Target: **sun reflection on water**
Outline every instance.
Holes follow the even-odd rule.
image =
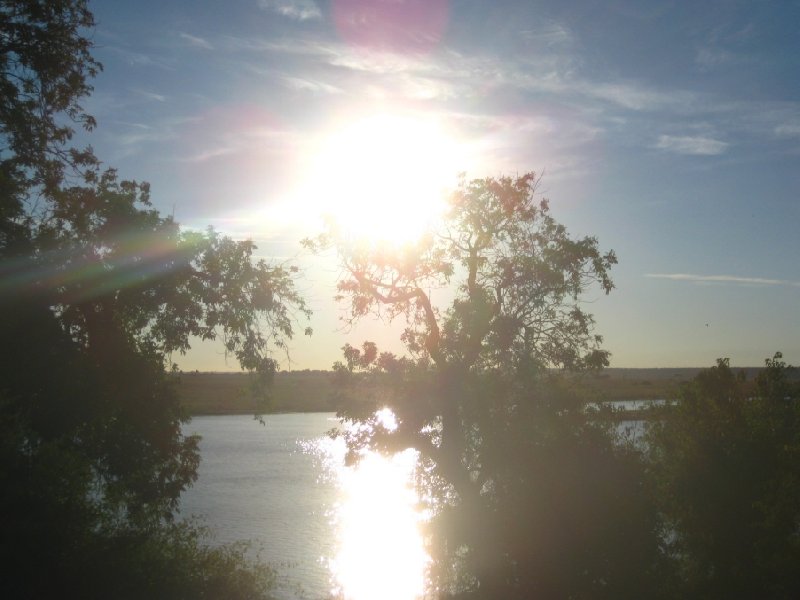
[[[336,541],[335,555],[330,561],[332,596],[344,600],[417,600],[425,597],[428,569],[430,558],[426,551],[421,531],[425,516],[420,507],[420,499],[414,484],[414,475],[418,460],[417,452],[412,448],[389,457],[375,452],[365,452],[356,466],[344,466],[345,449],[343,440],[339,438],[321,443],[322,449],[328,456],[327,471],[336,478],[338,486],[338,500],[331,513]],[[390,427],[394,415],[380,415]]]
[[[413,471],[418,457],[411,449],[388,458],[372,452],[366,455],[356,467],[342,469],[340,475],[342,498],[336,512],[337,553],[331,564],[334,580],[339,588],[334,591],[347,600],[372,600],[378,598],[390,600],[414,600],[423,596],[425,588],[425,576],[429,558],[425,550],[420,530],[421,513],[418,509],[419,500],[413,486]]]

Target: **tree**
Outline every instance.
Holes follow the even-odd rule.
[[[92,90],[90,81],[102,67],[91,55],[92,41],[83,33],[94,26],[94,19],[85,0],[4,0],[0,5],[0,248],[6,247],[15,240],[23,243],[26,231],[21,226],[37,212],[36,199],[41,195],[51,198],[65,177],[97,162],[90,149],[77,149],[69,146],[76,126],[89,131],[96,125],[94,118],[84,111],[80,103]]]
[[[148,184],[120,180],[113,169],[102,170],[91,150],[70,147],[74,126],[94,127],[94,119],[79,106],[100,66],[91,56],[92,41],[86,35],[94,20],[84,0],[4,0],[0,5],[0,305],[0,513],[2,517],[0,555],[8,574],[3,588],[16,597],[196,597],[224,583],[228,596],[263,596],[266,580],[255,572],[243,576],[240,550],[203,550],[195,528],[171,525],[181,492],[195,480],[198,462],[197,439],[182,433],[183,414],[169,369],[171,353],[187,351],[192,340],[222,338],[227,351],[256,376],[263,392],[277,366],[275,351],[283,352],[298,323],[310,313],[294,287],[294,270],[254,259],[254,243],[233,240],[214,233],[185,231],[151,206]],[[96,569],[104,567],[117,576],[102,581]]]
[[[577,395],[554,391],[552,371],[596,369],[608,364],[608,353],[600,348],[601,337],[593,334],[593,318],[581,308],[581,295],[594,285],[606,294],[614,287],[608,272],[617,259],[613,252],[601,253],[594,237],[574,239],[551,217],[547,200],[535,201],[537,178],[531,173],[521,176],[462,181],[450,198],[443,226],[412,245],[400,248],[354,241],[340,234],[334,222],[321,237],[305,242],[311,249],[336,248],[345,274],[338,286],[340,299],[348,300],[353,321],[369,315],[406,319],[407,325],[402,337],[411,358],[397,359],[366,343],[363,350],[345,346],[345,361],[335,367],[341,381],[359,389],[344,396],[357,401],[341,405],[339,416],[368,426],[355,428],[349,443],[391,452],[409,447],[419,450],[424,484],[434,499],[434,548],[442,586],[452,589],[464,589],[485,597],[525,597],[535,594],[587,597],[635,596],[643,587],[619,585],[646,560],[648,574],[658,555],[655,513],[641,482],[641,461],[636,453],[613,445],[608,428],[591,424]],[[613,513],[615,527],[630,519],[624,533],[642,532],[635,543],[631,536],[615,559],[609,555],[615,536],[604,538],[595,530],[591,550],[581,546],[580,536],[561,553],[563,571],[548,578],[545,555],[532,553],[531,540],[557,543],[556,529],[547,534],[541,528],[549,515],[564,520],[580,517],[584,510],[600,519]],[[624,515],[613,507],[618,497],[601,480],[581,481],[593,471],[609,473],[609,479],[631,494],[629,504],[637,509]],[[390,407],[397,418],[397,428],[387,428],[373,410],[382,405]],[[456,295],[448,307],[437,306],[431,290],[452,289]],[[548,502],[534,506],[548,496],[574,503],[570,510]],[[569,475],[555,472],[563,460]]]
[[[800,461],[800,407],[797,384],[789,378],[790,371],[777,352],[753,383],[747,381],[743,372],[734,373],[727,359],[720,359],[716,366],[701,372],[682,392],[676,403],[664,408],[660,419],[651,421],[647,437],[661,508],[667,519],[671,554],[680,566],[682,597],[708,598],[750,597],[793,598],[800,594]]]
[[[533,172],[516,178],[484,179],[461,183],[451,198],[443,229],[401,249],[345,241],[334,226],[321,238],[306,241],[310,247],[336,246],[347,275],[339,284],[340,298],[350,298],[353,320],[369,314],[384,313],[391,319],[403,314],[410,322],[404,338],[410,351],[443,366],[447,364],[488,369],[531,364],[574,368],[606,365],[608,353],[599,349],[601,338],[590,335],[594,320],[579,307],[578,299],[591,283],[597,283],[606,294],[614,287],[607,270],[617,261],[613,251],[601,255],[594,237],[573,240],[550,214],[548,201],[533,202],[538,180]],[[459,294],[445,314],[438,311],[427,290],[445,287],[455,288]]]

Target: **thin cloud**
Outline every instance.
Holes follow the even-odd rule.
[[[164,102],[167,100],[166,96],[157,93],[139,89],[132,90],[141,96],[145,99],[160,102]]]
[[[660,135],[655,147],[664,150],[680,154],[697,155],[718,155],[725,152],[730,145],[725,142],[711,138],[698,136],[682,136]]]
[[[319,94],[338,94],[343,93],[341,89],[325,82],[304,78],[287,76],[283,78],[285,85],[291,89],[299,91],[306,91]]]
[[[709,71],[723,64],[731,62],[734,57],[732,53],[726,50],[722,49],[706,47],[700,47],[696,54],[695,63],[701,71]]]
[[[545,45],[547,47],[563,47],[574,43],[574,37],[571,31],[561,24],[553,22],[537,29],[524,29],[519,32],[520,36],[527,41]]]
[[[245,125],[228,122],[223,122],[202,130],[201,136],[194,140],[192,145],[193,151],[187,155],[172,157],[176,162],[185,163],[203,163],[230,156],[251,157],[273,152],[284,152],[288,148],[294,147],[297,143],[297,136],[296,132],[280,129],[276,129],[268,125],[261,126],[249,122]]]
[[[302,21],[321,18],[322,14],[318,6],[311,0],[259,0],[259,6],[263,9],[270,10],[289,18]]]
[[[529,96],[539,112],[555,105],[567,106],[579,115],[583,128],[592,130],[592,135],[571,140],[575,144],[596,139],[598,132],[617,131],[631,137],[633,143],[678,155],[708,157],[723,155],[730,151],[732,144],[724,140],[736,138],[740,148],[762,138],[795,139],[799,103],[725,100],[711,93],[679,88],[654,86],[634,79],[604,78],[601,73],[587,73],[571,32],[555,24],[518,33],[524,43],[540,49],[511,58],[499,56],[492,49],[466,54],[444,44],[431,54],[412,54],[373,51],[368,53],[310,30],[298,35],[274,39],[228,37],[220,42],[230,51],[258,55],[243,61],[261,67],[281,59],[281,70],[272,70],[264,75],[286,89],[306,92],[310,96],[357,93],[365,97],[396,98],[418,101],[448,103],[454,100],[469,100],[477,116],[493,115],[494,111],[487,108],[494,98],[522,98]],[[285,70],[287,63],[297,68],[290,77]],[[271,2],[262,6],[273,11],[278,4]],[[686,123],[701,122],[705,127],[693,128]]]
[[[573,83],[574,88],[588,96],[603,100],[627,109],[635,111],[650,111],[679,106],[695,100],[694,95],[680,90],[672,91],[655,90],[635,83],[627,82],[587,82],[579,80]]]
[[[774,133],[779,136],[784,137],[793,137],[800,136],[800,121],[796,122],[792,122],[784,123],[777,125],[774,129]]]
[[[188,45],[193,47],[211,50],[213,49],[213,45],[206,39],[183,32],[179,33],[179,37],[186,42]]]
[[[137,131],[133,132],[120,133],[115,137],[119,144],[123,147],[139,146],[144,143],[163,142],[174,138],[174,134],[170,132],[164,132],[152,129],[142,130],[137,128]]]
[[[565,31],[553,27],[540,32],[539,38],[534,31],[525,33],[545,48],[541,53],[534,52],[519,61],[510,61],[491,54],[466,56],[452,49],[444,48],[434,55],[420,55],[390,52],[362,52],[350,45],[311,38],[268,41],[245,38],[228,38],[228,43],[232,48],[245,51],[279,53],[303,58],[318,66],[326,65],[366,76],[401,75],[411,98],[432,97],[445,99],[485,95],[488,89],[499,90],[506,87],[527,92],[598,101],[627,110],[642,111],[670,110],[683,112],[699,103],[697,95],[683,90],[660,90],[628,81],[603,82],[580,77],[576,72],[578,61],[567,42],[551,41],[570,39]]]
[[[224,146],[208,149],[195,154],[178,159],[178,162],[193,163],[200,163],[224,156],[230,155],[236,152],[236,148]]]
[[[106,50],[116,54],[130,66],[143,67],[154,67],[171,71],[175,69],[174,65],[162,58],[138,52],[132,51],[122,47],[109,45],[105,47]]]
[[[701,275],[681,273],[669,273],[663,274],[647,273],[644,277],[680,281],[686,281],[694,283],[728,283],[740,285],[762,285],[781,286],[800,287],[800,282],[788,280],[775,279],[752,277],[744,277],[725,275]]]
[[[146,124],[126,121],[122,120],[114,120],[113,123],[141,130],[151,130],[152,128],[151,126]]]

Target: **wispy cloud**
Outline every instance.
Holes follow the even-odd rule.
[[[660,135],[655,146],[656,148],[680,154],[697,155],[718,155],[724,153],[730,145],[725,142],[711,138],[699,136],[682,136]]]
[[[540,27],[532,29],[522,29],[519,33],[524,40],[535,43],[549,48],[558,47],[563,47],[574,43],[574,36],[570,30],[560,23],[550,22]]]
[[[521,37],[533,39],[541,52],[532,51],[514,61],[488,52],[465,54],[444,46],[430,56],[376,50],[366,53],[346,44],[309,38],[268,41],[229,37],[228,44],[241,50],[286,54],[306,61],[309,66],[326,66],[367,77],[386,76],[402,78],[404,84],[399,91],[410,90],[410,98],[431,97],[444,98],[484,96],[491,91],[499,94],[504,88],[529,93],[569,98],[572,103],[582,100],[594,106],[642,112],[670,111],[684,114],[699,106],[708,106],[709,102],[694,93],[683,90],[659,89],[634,81],[601,80],[580,75],[580,60],[574,55],[568,31],[553,25],[540,30],[523,32]]]
[[[280,102],[320,102],[323,98],[342,105],[351,97],[417,103],[459,122],[455,132],[469,132],[473,139],[496,150],[503,169],[517,165],[510,157],[547,143],[551,155],[545,160],[548,169],[568,151],[579,160],[591,160],[589,145],[602,140],[623,140],[626,146],[648,147],[679,155],[711,157],[731,152],[733,139],[742,153],[753,140],[796,137],[797,104],[786,102],[766,106],[763,101],[722,98],[710,91],[665,85],[596,70],[588,71],[581,54],[583,48],[573,32],[559,23],[550,22],[514,32],[523,51],[504,56],[500,49],[487,45],[468,51],[454,38],[427,53],[363,50],[310,26],[287,35],[284,25],[271,36],[260,37],[225,35],[213,39],[214,47],[226,56],[235,55],[237,64],[257,74],[275,89]],[[262,9],[300,21],[322,16],[321,4],[307,0],[256,0]],[[699,59],[708,63],[724,58],[710,42],[711,51]],[[510,127],[500,118],[505,113],[514,121]],[[229,147],[227,143],[210,147]]]
[[[195,36],[184,32],[180,32],[179,37],[183,40],[190,46],[209,50],[213,49],[213,45],[207,40],[201,37]]]
[[[273,11],[286,17],[302,21],[321,18],[321,12],[319,8],[313,0],[259,0],[259,6],[264,9]]]
[[[634,82],[599,82],[575,80],[569,85],[576,91],[591,97],[607,101],[626,109],[637,111],[668,109],[694,102],[694,94],[680,90],[668,91],[653,89]]]
[[[782,137],[791,137],[800,136],[800,121],[792,122],[782,123],[776,126],[774,129],[775,134]]]
[[[179,158],[177,162],[195,163],[199,163],[208,161],[217,158],[235,153],[237,149],[233,147],[223,146],[219,146],[219,147],[207,149],[195,154]]]
[[[342,93],[342,89],[327,83],[307,78],[285,76],[283,79],[285,85],[291,89],[299,91],[306,91],[319,94],[338,94]]]
[[[130,66],[143,67],[149,68],[154,67],[166,70],[174,70],[175,66],[168,61],[160,57],[131,50],[118,46],[109,45],[105,47],[106,51],[116,54]]]
[[[702,47],[698,49],[695,58],[695,62],[698,68],[703,71],[708,71],[725,63],[733,61],[733,54],[727,50],[716,48]]]
[[[748,44],[755,33],[754,23],[747,23],[743,25],[730,22],[723,22],[710,30],[697,50],[695,57],[695,66],[702,72],[706,72],[726,64],[734,64],[753,63],[757,60],[752,54],[747,52]]]
[[[167,98],[163,95],[145,90],[138,89],[134,89],[133,91],[137,94],[148,100],[160,102],[165,102]]]
[[[247,160],[275,152],[285,152],[297,144],[297,132],[274,126],[257,113],[248,113],[246,107],[240,107],[237,114],[226,114],[221,110],[198,120],[191,126],[191,150],[183,155],[177,153],[173,158],[176,162],[187,163],[200,163],[211,162],[221,158],[234,156]]]
[[[155,142],[162,142],[171,138],[172,134],[148,128],[144,129],[135,126],[135,131],[122,132],[116,135],[116,139],[121,147],[127,147],[138,146],[144,143]]]
[[[117,145],[111,157],[114,161],[145,152],[150,152],[176,139],[176,133],[174,129],[169,123],[163,122],[153,126],[132,122],[117,121],[113,123],[119,126],[107,132],[113,136],[113,142]]]
[[[113,123],[140,130],[151,130],[152,126],[142,123],[125,121],[123,120],[114,120]]]
[[[345,43],[309,36],[271,40],[231,37],[226,38],[227,47],[235,51],[284,54],[311,70],[333,68],[338,75],[347,72],[362,77],[356,85],[363,90],[364,78],[387,77],[403,80],[398,91],[408,90],[411,98],[442,98],[486,96],[489,92],[500,94],[506,89],[526,93],[568,97],[573,101],[582,99],[594,105],[598,102],[611,107],[637,111],[673,110],[683,113],[691,106],[702,104],[695,94],[686,91],[656,89],[634,81],[604,81],[580,75],[580,59],[575,54],[570,33],[562,27],[551,24],[535,30],[525,30],[519,34],[526,42],[526,53],[510,60],[491,51],[466,53],[444,46],[429,54],[421,54],[374,50],[366,52]]]
[[[675,280],[676,281],[686,281],[694,283],[725,283],[741,285],[760,285],[783,286],[800,287],[800,282],[796,281],[753,277],[744,277],[725,275],[703,275],[680,273],[667,273],[663,274],[649,273],[644,276],[650,278]]]

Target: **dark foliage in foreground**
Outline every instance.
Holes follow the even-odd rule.
[[[187,523],[176,525],[170,523],[179,492],[194,479],[198,462],[195,439],[180,436],[177,397],[158,355],[147,356],[141,353],[115,354],[111,362],[100,367],[66,334],[47,306],[5,306],[7,319],[0,324],[0,363],[3,367],[3,384],[0,399],[0,557],[4,567],[4,592],[16,598],[265,598],[273,577],[269,570],[248,561],[242,547],[209,548],[200,528]]]
[[[195,480],[198,463],[197,439],[182,433],[183,416],[167,365],[170,353],[186,351],[192,336],[210,340],[219,336],[245,369],[254,372],[263,392],[277,366],[270,353],[292,336],[295,317],[309,313],[293,286],[292,271],[251,259],[255,245],[223,238],[212,231],[189,234],[151,207],[148,184],[119,180],[114,170],[103,170],[90,149],[72,148],[73,127],[93,128],[94,120],[78,104],[91,90],[90,80],[101,67],[90,55],[93,18],[84,0],[1,0],[0,5],[0,347],[0,559],[3,565],[3,595],[15,598],[264,598],[272,578],[269,571],[249,564],[241,547],[208,549],[197,526],[172,524],[181,492]]]
[[[755,390],[741,373],[734,373],[726,359],[700,374],[686,387],[677,404],[664,409],[659,419],[652,421],[647,439],[661,508],[667,521],[671,555],[679,565],[682,584],[682,598],[800,598],[800,389],[789,379],[789,369],[777,353],[755,380]]]

